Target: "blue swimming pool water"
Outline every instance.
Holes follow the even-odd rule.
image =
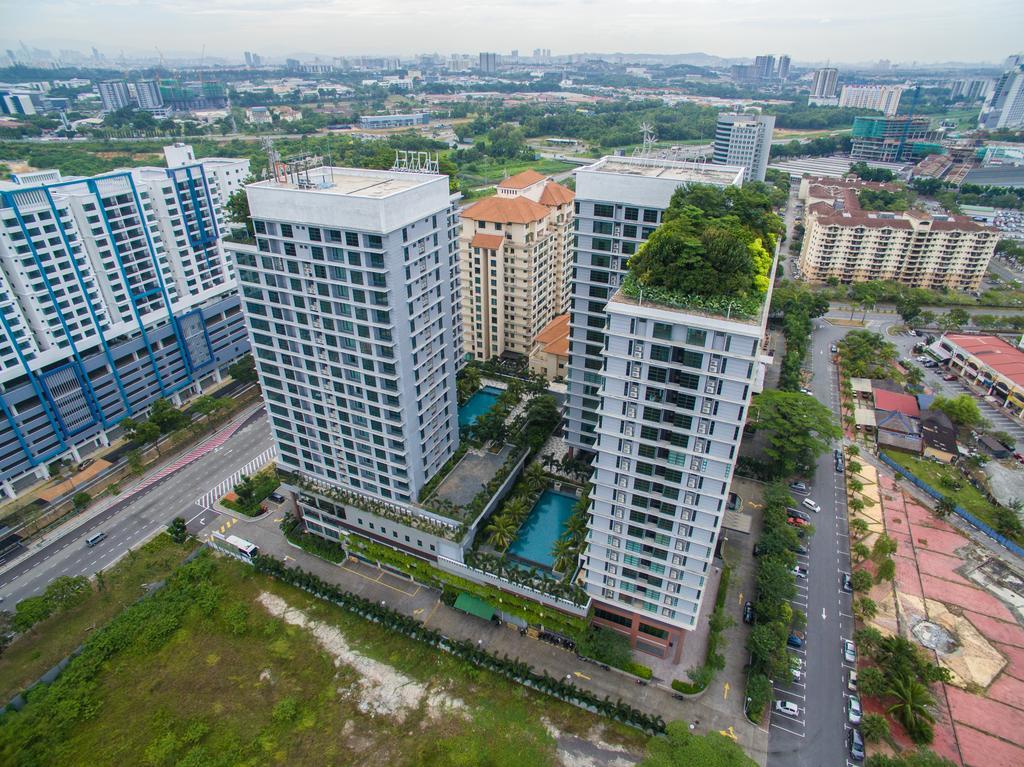
[[[487,386],[474,393],[458,411],[458,422],[460,427],[472,425],[479,417],[491,409],[502,390],[495,387]]]
[[[554,562],[552,548],[565,529],[577,499],[575,495],[569,495],[551,490],[546,490],[538,500],[520,530],[516,539],[507,551],[511,554],[549,568],[553,568]]]

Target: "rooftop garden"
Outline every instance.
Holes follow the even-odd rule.
[[[750,319],[759,315],[768,289],[776,240],[784,228],[781,220],[773,211],[770,189],[765,184],[753,183],[738,187],[721,188],[695,184],[676,191],[659,227],[629,262],[630,270],[620,289],[625,295],[677,308],[689,309],[741,319]]]

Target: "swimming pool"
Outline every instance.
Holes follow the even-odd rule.
[[[565,529],[577,500],[576,496],[546,489],[537,501],[508,551],[512,555],[547,568],[553,568],[554,558],[552,551],[554,545]]]
[[[460,427],[472,425],[479,417],[490,410],[502,392],[499,388],[487,386],[474,393],[458,411],[458,422]]]

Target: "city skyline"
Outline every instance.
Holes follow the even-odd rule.
[[[736,0],[724,4],[690,0],[681,3],[651,2],[631,5],[627,11],[607,0],[576,0],[572,6],[528,3],[533,29],[522,28],[523,3],[494,0],[485,7],[446,3],[444,8],[426,8],[400,0],[364,7],[341,0],[285,2],[281,0],[224,0],[141,3],[130,0],[45,0],[5,10],[5,26],[11,34],[1,43],[9,48],[24,40],[30,45],[87,50],[95,45],[112,58],[124,48],[126,53],[152,55],[156,46],[177,56],[183,50],[215,57],[241,58],[243,47],[279,57],[304,51],[334,56],[491,50],[495,45],[467,45],[466,41],[491,39],[488,29],[519,30],[505,37],[501,48],[518,49],[525,55],[539,46],[561,53],[596,51],[660,54],[704,53],[725,58],[749,58],[766,48],[788,53],[801,62],[860,62],[880,59],[922,62],[1000,62],[1019,45],[1018,30],[1024,26],[1024,8],[1007,0],[985,0],[969,7],[939,8],[920,0],[894,5],[872,0],[850,9],[824,9],[805,0],[769,5],[761,0]],[[915,34],[907,37],[905,23],[913,21]],[[614,15],[615,25],[603,23]],[[130,38],[134,47],[120,44]]]

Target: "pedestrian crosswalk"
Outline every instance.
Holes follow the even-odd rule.
[[[272,447],[265,450],[238,470],[222,480],[214,487],[196,499],[195,503],[205,509],[212,509],[218,500],[231,491],[240,480],[242,475],[250,476],[272,461],[276,456],[276,447]]]

